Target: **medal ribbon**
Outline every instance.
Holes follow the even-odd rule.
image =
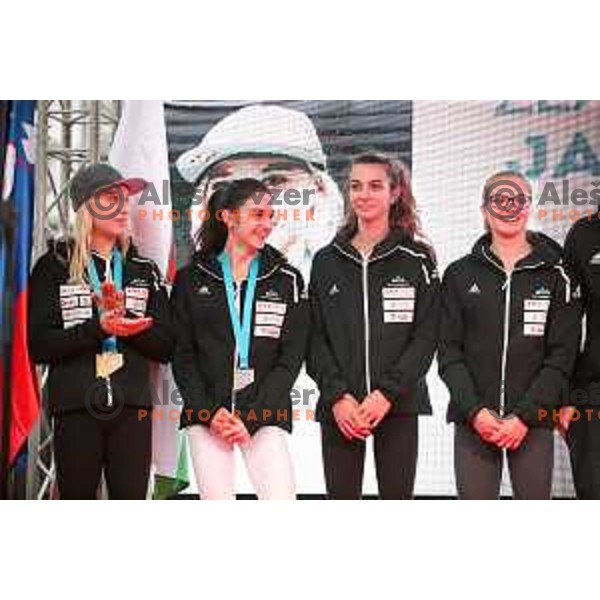
[[[113,281],[117,292],[122,291],[123,279],[123,262],[121,252],[115,247],[112,252],[112,258],[114,273]],[[101,296],[101,285],[97,270],[94,261],[91,256],[88,263],[88,273],[93,290],[97,296]],[[103,352],[117,352],[117,339],[114,335],[103,340],[102,345]],[[110,275],[110,265],[107,265],[106,279],[108,280]]]
[[[219,255],[218,259],[222,266],[230,318],[239,357],[239,365],[241,369],[249,369],[250,344],[252,320],[252,312],[258,275],[259,262],[258,257],[254,258],[250,266],[248,276],[246,293],[242,310],[243,317],[241,319],[236,305],[234,283],[229,259],[225,252]]]

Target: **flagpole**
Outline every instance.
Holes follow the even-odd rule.
[[[12,303],[14,291],[14,241],[15,219],[14,209],[10,201],[0,201],[0,225],[4,233],[5,255],[6,260],[5,267],[5,274],[4,301],[2,308],[4,312],[3,318],[2,353],[3,367],[2,418],[0,474],[0,499],[8,499],[9,492],[10,454],[11,397],[11,366],[13,322],[13,308]]]

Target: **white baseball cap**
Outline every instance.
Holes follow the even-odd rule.
[[[212,127],[206,134],[199,145],[181,155],[176,162],[177,169],[185,180],[191,183],[197,183],[210,167],[224,160],[235,156],[270,155],[283,156],[309,163],[322,170],[326,168],[326,157],[314,126],[308,116],[303,112],[279,106],[258,104],[242,108],[224,118]]]

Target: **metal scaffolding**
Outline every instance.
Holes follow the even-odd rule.
[[[72,215],[68,200],[68,181],[82,164],[106,160],[118,121],[120,109],[119,101],[96,101],[45,100],[38,103],[36,131],[35,218],[33,241],[33,264],[44,253],[49,239],[63,237],[69,234]],[[54,497],[55,469],[52,450],[52,431],[46,403],[46,389],[47,371],[39,369],[42,403],[40,417],[29,438],[26,495],[27,499],[46,499]],[[45,301],[34,297],[33,301]]]

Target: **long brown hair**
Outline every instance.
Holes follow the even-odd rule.
[[[416,209],[416,201],[413,195],[409,168],[402,160],[392,158],[381,152],[372,151],[358,154],[352,159],[344,187],[344,194],[346,198],[346,220],[339,233],[348,239],[353,237],[358,232],[358,218],[351,205],[350,200],[351,175],[352,167],[359,164],[372,164],[384,166],[391,188],[396,196],[391,204],[388,217],[390,230],[395,229],[400,230],[412,241],[416,241],[422,244],[430,255],[431,259],[435,261],[435,253],[423,231],[420,219]]]

